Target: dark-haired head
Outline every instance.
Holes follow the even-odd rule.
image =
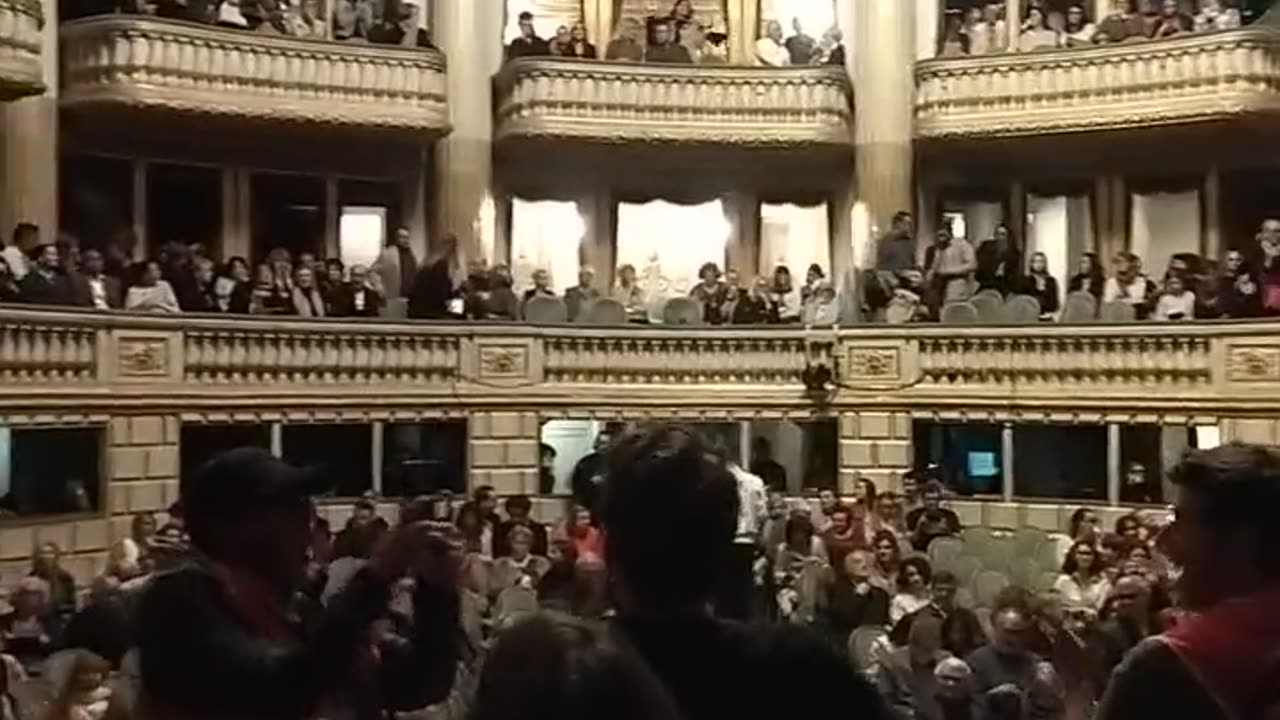
[[[1094,544],[1088,541],[1075,541],[1069,550],[1062,566],[1062,573],[1069,575],[1074,575],[1078,572],[1084,572],[1089,578],[1098,575],[1102,568],[1102,563],[1099,558],[1097,550]]]
[[[640,657],[613,642],[602,628],[571,617],[559,615],[537,615],[502,631],[484,663],[471,720],[596,720],[607,717],[616,720],[678,720],[679,714],[672,699]]]
[[[921,557],[910,557],[902,561],[898,577],[898,588],[900,592],[915,593],[923,592],[928,589],[932,579],[932,571],[929,562]]]
[[[1183,570],[1178,583],[1186,603],[1195,609],[1210,606],[1229,598],[1250,594],[1262,588],[1273,587],[1280,578],[1280,524],[1275,523],[1274,510],[1280,503],[1280,454],[1266,447],[1234,443],[1207,450],[1191,450],[1169,474],[1178,491],[1175,520],[1161,537],[1161,544],[1173,562]]]
[[[730,555],[736,527],[739,502],[736,481],[729,472],[724,457],[707,446],[699,432],[681,426],[663,425],[625,435],[613,442],[608,459],[601,514],[608,568],[615,582],[621,611],[682,612],[704,606],[717,584],[718,575]]]

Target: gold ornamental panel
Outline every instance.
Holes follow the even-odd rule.
[[[261,34],[172,20],[113,14],[68,22],[60,27],[63,80],[61,102],[64,107],[124,107],[212,115],[259,121],[393,129],[444,135],[449,129],[444,56],[436,50],[335,42]]]
[[[0,0],[0,101],[7,101],[41,93],[45,90],[42,61],[42,28],[46,20],[39,0]]]
[[[779,68],[676,65],[650,65],[559,59],[523,58],[507,63],[496,77],[496,139],[554,139],[608,143],[686,143],[753,147],[851,146],[852,90],[844,68],[825,67]]]
[[[1242,29],[1157,41],[1048,51],[926,60],[917,64],[916,136],[934,139],[996,138],[1057,133],[1124,129],[1225,120],[1252,115],[1269,115],[1280,109],[1280,92],[1275,88],[1280,77],[1280,29],[1259,25]]]

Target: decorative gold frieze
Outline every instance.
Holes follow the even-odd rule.
[[[1048,51],[926,60],[917,64],[916,134],[924,138],[960,138],[1012,136],[1167,125],[1234,118],[1242,115],[1275,113],[1279,100],[1277,55],[1280,50],[1280,30],[1258,24],[1249,28],[1157,41]]]
[[[1227,379],[1232,382],[1280,382],[1280,344],[1276,345],[1233,345],[1229,347],[1227,363]]]
[[[278,36],[140,16],[111,15],[66,22],[61,27],[63,85],[61,101],[65,107],[125,106],[283,122],[411,130],[444,134],[449,125],[445,93],[445,61],[437,50],[322,41]]]
[[[30,95],[39,94],[45,90],[41,57],[43,49],[42,30],[45,21],[40,0],[0,0],[0,101],[7,101]]]
[[[827,67],[802,68],[718,67],[679,65],[646,65],[604,62],[525,58],[508,63],[496,77],[496,139],[520,138],[553,138],[605,142],[700,143],[743,146],[851,145],[852,99],[848,76],[843,68]]]
[[[117,375],[122,378],[155,377],[162,377],[168,374],[168,360],[167,343],[165,339],[152,337],[142,338],[122,337],[117,340]]]

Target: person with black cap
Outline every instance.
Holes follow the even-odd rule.
[[[180,484],[181,502],[196,559],[184,567],[153,579],[141,600],[136,619],[142,683],[140,708],[142,717],[299,719],[312,716],[333,694],[359,684],[357,706],[373,701],[390,710],[416,709],[447,697],[457,668],[459,599],[455,590],[457,542],[440,523],[410,523],[386,534],[367,564],[307,628],[297,621],[291,606],[305,574],[312,513],[310,496],[323,490],[319,475],[292,467],[259,448],[238,448],[217,456]],[[370,638],[374,621],[387,615],[392,585],[411,572],[414,579],[414,624],[406,650],[375,660]]]

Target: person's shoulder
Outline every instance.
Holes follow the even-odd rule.
[[[181,603],[185,600],[207,600],[218,583],[207,569],[195,564],[188,564],[174,570],[150,576],[144,587],[140,588],[141,594],[141,616],[145,617],[149,611],[161,610],[173,603]]]
[[[749,638],[747,648],[763,677],[767,677],[781,688],[786,688],[786,706],[797,717],[816,716],[838,706],[854,718],[879,718],[884,716],[883,706],[874,688],[856,672],[847,656],[837,651],[832,645],[810,629],[792,625],[745,628]],[[796,694],[793,689],[803,687],[806,691]]]

